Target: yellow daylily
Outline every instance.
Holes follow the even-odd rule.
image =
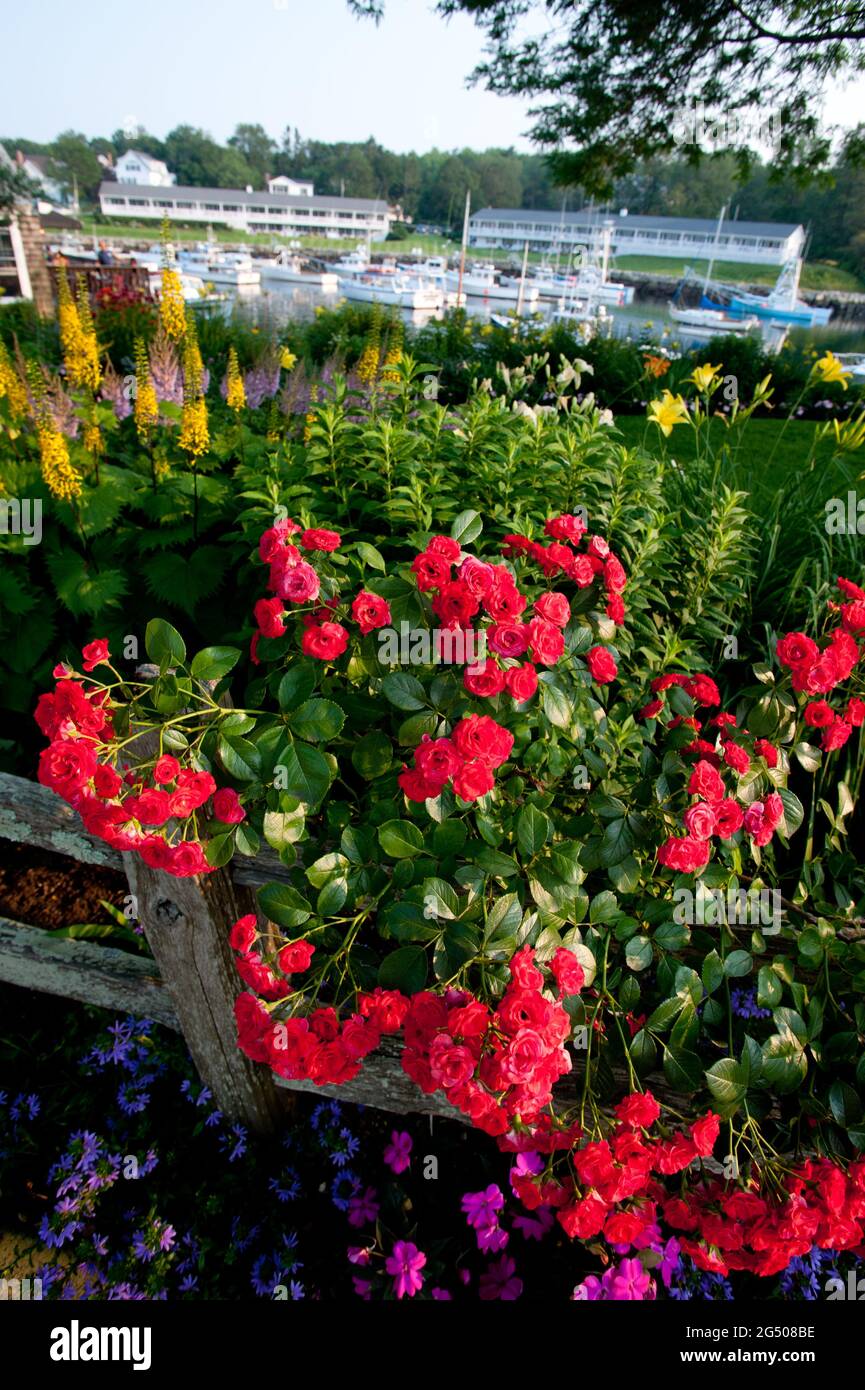
[[[665,389],[661,399],[655,399],[649,403],[649,419],[658,425],[665,436],[669,436],[674,426],[680,423],[685,423],[689,421],[688,407],[681,394],[674,396],[670,391]]]
[[[291,371],[296,364],[297,360],[296,354],[286,347],[283,347],[280,357],[280,364],[281,368],[287,371]]]
[[[698,390],[704,392],[709,390],[712,386],[714,382],[721,365],[715,366],[709,363],[696,367],[688,379],[696,386]]]
[[[812,371],[817,374],[822,382],[827,384],[839,382],[845,390],[852,375],[831,351],[827,350],[823,357],[816,362]]]

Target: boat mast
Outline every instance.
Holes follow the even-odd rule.
[[[525,240],[523,257],[516,309],[516,317],[519,319],[522,313],[529,249],[529,241]]]
[[[722,207],[717,224],[713,252],[710,258],[707,273],[704,281],[703,292],[705,296],[711,279],[714,262],[718,254],[721,231],[723,225],[723,221],[727,210],[726,202]]]
[[[466,252],[468,240],[471,197],[470,189],[467,189],[465,207],[462,239],[457,292],[457,308],[460,305],[465,268]]]

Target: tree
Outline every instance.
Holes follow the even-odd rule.
[[[243,188],[248,184],[261,186],[261,178],[238,150],[223,148],[204,131],[187,125],[182,125],[169,132],[164,142],[166,162],[176,175],[178,184],[182,185]]]
[[[256,171],[263,186],[265,176],[273,172],[277,145],[260,124],[248,124],[241,123],[236,126],[234,133],[228,140],[228,145],[239,153],[250,167]]]
[[[682,147],[695,163],[707,147],[733,153],[743,177],[753,165],[770,114],[773,173],[807,181],[828,165],[832,140],[820,124],[820,93],[826,81],[865,72],[865,3],[861,0],[637,0],[438,0],[437,8],[446,18],[458,11],[468,12],[486,35],[489,56],[471,76],[495,93],[532,98],[532,138],[548,153],[558,181],[576,183],[592,193],[608,196],[615,178],[632,171],[642,159]],[[384,0],[347,0],[353,12],[378,20],[383,12]],[[708,130],[701,124],[705,113],[713,120]]]
[[[50,157],[53,167],[52,171],[70,191],[76,183],[80,198],[94,199],[104,176],[104,171],[88,139],[82,134],[69,130],[60,134],[50,147]]]

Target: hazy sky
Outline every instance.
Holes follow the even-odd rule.
[[[304,136],[328,141],[365,139],[370,135],[394,151],[493,145],[530,147],[521,136],[527,125],[524,102],[465,88],[465,78],[482,53],[482,36],[466,15],[447,22],[432,11],[429,0],[388,0],[381,25],[353,18],[344,0],[141,0],[134,5],[96,0],[16,0],[8,2],[2,28],[4,57],[0,96],[0,133],[43,141],[70,127],[91,136],[138,124],[161,137],[180,122],[202,127],[223,142],[240,121],[260,123],[276,138],[291,124]]]
[[[529,150],[527,103],[466,87],[464,80],[482,54],[482,36],[467,15],[446,22],[432,11],[432,0],[387,0],[382,24],[354,19],[344,0],[140,0],[135,6],[107,0],[6,0],[2,32],[4,56],[0,98],[0,135],[46,141],[69,127],[93,137],[140,124],[159,137],[181,122],[199,126],[223,142],[239,121],[259,123],[278,140],[288,124],[305,136],[329,141],[375,139],[396,152],[438,148],[508,146]],[[865,116],[865,80],[830,96],[825,116],[829,122],[850,125]]]

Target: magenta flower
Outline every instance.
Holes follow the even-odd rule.
[[[604,1281],[610,1280],[608,1299],[620,1301],[642,1301],[653,1297],[653,1288],[650,1276],[638,1259],[623,1259],[617,1268],[609,1270],[604,1277]]]
[[[498,1185],[490,1184],[484,1191],[464,1194],[460,1207],[466,1215],[468,1224],[476,1228],[484,1226],[489,1227],[499,1224],[497,1214],[504,1207],[504,1196]]]
[[[385,1264],[386,1270],[394,1279],[394,1288],[397,1298],[401,1299],[405,1296],[413,1297],[422,1288],[423,1278],[420,1271],[426,1263],[426,1255],[411,1242],[397,1241],[394,1245],[392,1254],[387,1259]]]
[[[554,1217],[552,1211],[549,1207],[541,1206],[533,1214],[520,1214],[513,1218],[513,1226],[527,1239],[540,1240],[554,1226]]]
[[[450,1292],[439,1287],[434,1287],[431,1291],[431,1296],[434,1301],[452,1301],[452,1296]]]
[[[369,1247],[349,1247],[347,1254],[349,1262],[356,1265],[366,1266],[370,1264],[371,1252]]]
[[[385,1148],[383,1157],[385,1162],[395,1174],[399,1174],[410,1166],[410,1157],[412,1146],[411,1136],[406,1132],[392,1131],[390,1144]]]
[[[507,1245],[509,1237],[507,1232],[495,1222],[489,1225],[476,1226],[475,1230],[478,1247],[482,1252],[488,1253],[499,1252]]]
[[[522,1280],[515,1276],[516,1262],[504,1254],[499,1260],[492,1262],[480,1277],[479,1284],[479,1296],[482,1301],[500,1300],[505,1301],[514,1301],[521,1295],[523,1287]]]
[[[374,1222],[378,1215],[379,1205],[376,1199],[375,1189],[368,1187],[362,1195],[355,1195],[350,1198],[348,1204],[348,1221],[351,1226],[357,1227]]]

